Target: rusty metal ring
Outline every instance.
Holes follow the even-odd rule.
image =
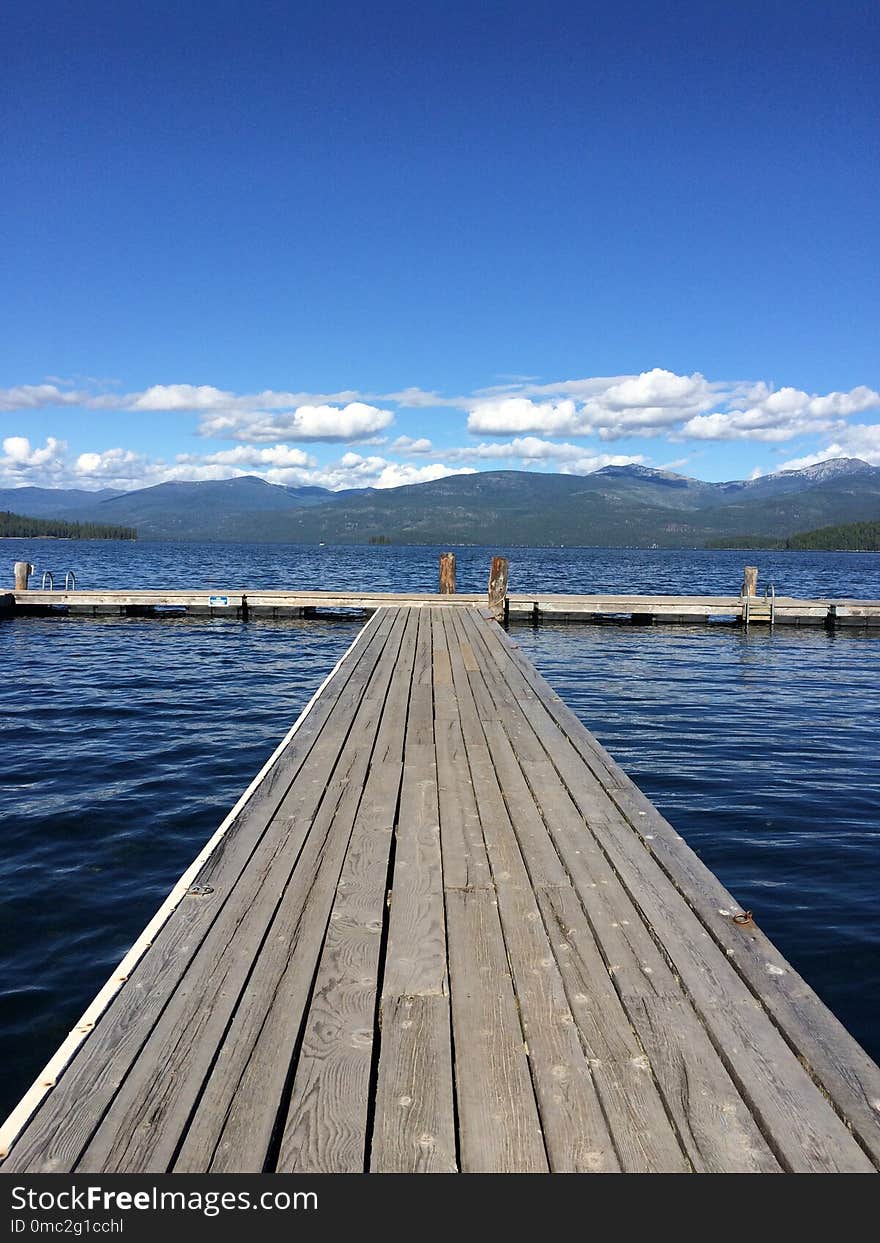
[[[743,911],[736,914],[732,917],[733,922],[739,925],[744,925],[752,922],[753,914],[751,910]]]

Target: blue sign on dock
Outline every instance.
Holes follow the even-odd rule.
[[[228,606],[229,602],[228,596],[224,595],[213,595],[209,597],[209,607],[217,607]]]

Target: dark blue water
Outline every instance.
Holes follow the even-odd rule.
[[[56,587],[63,584],[65,571],[74,569],[80,589],[171,588],[330,590],[436,590],[438,549],[430,547],[357,547],[93,541],[38,540],[3,540],[0,545],[9,567],[8,578],[0,564],[0,581],[12,586],[12,562],[27,559],[37,567],[30,585],[39,588],[44,570],[52,571]],[[456,547],[458,591],[485,591],[492,554],[510,557],[510,592],[538,590],[597,593],[739,594],[744,563],[760,566],[759,591],[772,582],[778,594],[811,597],[880,598],[880,557],[876,554],[841,554],[691,550],[482,548]]]
[[[80,619],[61,616],[0,622],[0,821],[3,837],[0,872],[0,1116],[19,1098],[356,633],[360,621],[287,621]],[[873,1055],[880,1058],[880,636],[799,627],[746,633],[726,627],[543,626],[514,628],[517,640],[531,658]],[[436,548],[337,548],[3,541],[8,566],[25,558],[60,575],[73,567],[83,587],[165,586],[432,589],[436,580]],[[525,590],[737,592],[744,560],[755,559],[780,592],[880,598],[880,557],[867,555],[511,549],[511,586]],[[459,589],[484,589],[490,550],[458,549]]]

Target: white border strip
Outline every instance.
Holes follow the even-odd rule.
[[[231,825],[294,737],[328,685],[370,629],[370,623],[380,614],[378,609],[358,633],[352,643],[312,696],[291,728],[198,855],[181,876],[144,930],[131,947],[58,1049],[18,1104],[0,1127],[0,1160],[6,1157],[14,1141],[58,1079],[77,1051],[189,889],[194,879],[225,836]]]

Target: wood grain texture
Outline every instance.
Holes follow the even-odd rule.
[[[443,994],[446,990],[447,973],[437,778],[433,747],[406,746],[390,904],[388,941],[382,992],[386,996]]]
[[[499,723],[484,723],[485,746],[478,785],[486,805],[484,828],[508,951],[530,1056],[548,1153],[553,1170],[591,1171],[660,1169],[677,1173],[689,1167],[669,1123],[643,1053],[603,968],[602,1017],[610,1045],[627,1050],[609,1073],[606,1048],[584,1041],[572,1011],[564,977],[571,974],[571,957],[565,940],[552,945],[548,934],[554,925],[544,925],[537,895],[548,884],[572,894],[569,877],[553,845],[510,741]],[[572,994],[577,1002],[584,1002],[585,981],[582,976]],[[509,729],[514,705],[506,702],[505,729]],[[529,758],[537,752],[534,738],[522,749]],[[601,1106],[595,1088],[601,1081],[604,1090]],[[492,692],[501,703],[505,698],[496,685]],[[522,741],[525,732],[516,726],[516,738]],[[494,799],[485,799],[487,791],[497,792]]]
[[[256,873],[249,867],[235,888],[231,902],[211,928],[191,962],[79,1162],[82,1171],[160,1171],[168,1167],[249,980],[272,923],[285,898],[294,902],[308,890],[329,846],[328,837],[337,806],[345,797],[350,769],[358,762],[355,752],[348,752],[340,765],[340,735],[332,729],[319,738],[299,778],[279,807],[278,823],[299,826],[300,848],[279,855],[279,865]],[[385,644],[364,667],[365,686],[381,667]],[[365,710],[362,691],[355,718]],[[393,617],[383,632],[388,640]],[[249,1155],[251,1168],[257,1159]]]
[[[871,1164],[780,1035],[773,1022],[679,892],[657,866],[615,804],[554,719],[557,698],[551,693],[545,694],[536,676],[530,680],[546,707],[543,713],[530,706],[529,720],[590,832],[634,901],[641,917],[655,930],[719,1052],[765,1134],[772,1134],[776,1155],[788,1169],[866,1171]],[[498,644],[490,635],[486,642]],[[560,822],[554,817],[554,832]]]
[[[756,926],[732,923],[736,903],[487,613],[460,595],[436,607],[388,607],[378,612],[198,875],[212,892],[183,898],[11,1150],[3,1171],[454,1171],[633,1171],[696,1172],[867,1171],[880,1156],[880,1071]]]
[[[353,719],[364,681],[378,660],[390,629],[391,617],[377,614],[372,618],[361,643],[341,667],[274,766],[241,811],[220,846],[205,863],[194,883],[212,886],[212,895],[187,898],[178,906],[57,1085],[19,1137],[3,1168],[47,1172],[72,1169],[135,1061],[197,952],[219,918],[234,927],[279,861],[295,860],[310,825],[307,813],[297,820],[279,815],[279,807],[289,795],[304,766],[320,763],[316,741],[326,750],[323,736]]]
[[[446,894],[448,921],[451,1005],[455,1048],[455,1068],[459,1121],[462,1172],[543,1172],[549,1169],[517,1004],[507,958],[496,900],[490,890],[470,890],[449,890]]]
[[[447,986],[447,971],[438,786],[431,693],[432,663],[430,614],[425,610],[420,617],[404,750],[404,765],[395,846],[395,857],[391,891],[387,949],[382,987],[383,996],[391,997],[443,994]]]
[[[455,594],[456,588],[456,560],[454,552],[445,552],[440,554],[439,563],[439,591],[441,595]]]
[[[381,938],[384,923],[390,854],[403,769],[406,697],[415,655],[416,617],[412,614],[407,620],[367,780],[334,901],[294,1077],[276,1168],[288,1172],[362,1172],[365,1166]]]
[[[338,896],[344,860],[348,857],[364,799],[372,753],[390,686],[396,671],[405,618],[396,617],[389,638],[342,749],[330,789],[339,782],[341,797],[326,799],[316,814],[307,845],[275,914],[249,980],[188,1126],[174,1169],[194,1171],[208,1167],[213,1172],[260,1172],[265,1164],[286,1081],[292,1067],[297,1035],[312,1004],[317,961],[325,940]],[[366,826],[371,810],[381,820],[393,814],[394,803],[376,806],[376,786],[361,824]],[[362,859],[356,842],[354,861]]]
[[[378,1173],[448,1173],[457,1171],[449,1008],[448,996],[383,997],[380,1015],[382,1051],[378,1067],[374,1129],[372,1137],[370,1171]]]
[[[394,815],[403,764],[386,762],[372,770],[340,879],[310,1005],[276,1168],[285,1172],[362,1172],[364,1168],[379,959]]]

